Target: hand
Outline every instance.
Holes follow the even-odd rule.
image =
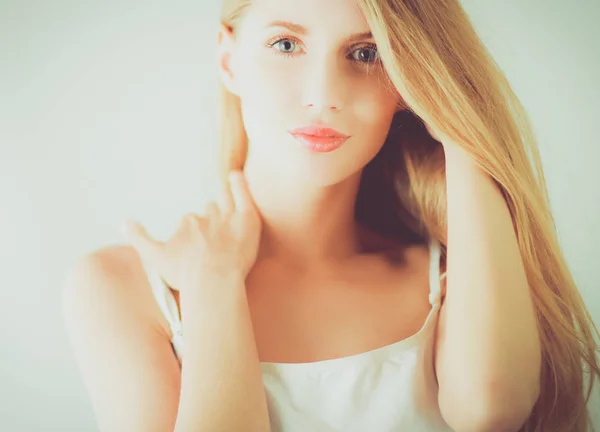
[[[239,272],[244,279],[254,264],[257,255],[260,238],[261,220],[250,194],[246,180],[240,170],[230,173],[229,184],[224,186],[218,205],[210,201],[206,207],[206,216],[201,217],[191,213],[183,217],[175,234],[165,243],[151,238],[141,224],[131,221],[124,225],[124,233],[129,243],[136,249],[143,261],[156,270],[171,288],[179,290],[183,287],[198,284],[205,274],[212,271]]]

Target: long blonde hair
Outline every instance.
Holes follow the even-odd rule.
[[[598,332],[575,284],[559,245],[538,149],[528,115],[504,75],[479,38],[458,0],[357,0],[371,29],[390,82],[411,108],[396,115],[382,150],[365,168],[356,204],[356,216],[362,223],[385,235],[415,242],[434,236],[445,246],[447,231],[445,174],[443,148],[425,132],[423,121],[436,127],[469,152],[481,169],[494,179],[502,192],[511,214],[536,311],[543,357],[540,395],[531,415],[523,427],[523,431],[587,432],[592,429],[587,407],[595,378],[600,375],[595,337]],[[222,173],[243,167],[247,150],[247,138],[242,120],[239,99],[222,87],[221,116],[221,153]],[[221,23],[233,32],[249,4],[249,0],[222,0]]]

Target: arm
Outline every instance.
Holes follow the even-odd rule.
[[[204,276],[201,283],[220,288],[216,290],[181,289],[182,324],[184,337],[181,398],[175,431],[179,432],[198,431],[224,432],[235,431],[270,431],[266,400],[246,295],[244,277],[237,271],[217,272],[212,271]],[[209,292],[212,298],[202,298]]]
[[[63,306],[68,332],[79,369],[101,431],[111,432],[234,431],[268,431],[268,417],[260,375],[253,374],[257,363],[251,363],[254,353],[250,344],[250,328],[243,294],[239,296],[239,280],[207,278],[203,283],[222,284],[222,292],[238,293],[216,299],[222,307],[212,310],[199,304],[200,299],[181,299],[182,308],[188,308],[189,319],[184,319],[185,337],[194,343],[184,346],[185,354],[181,370],[171,347],[170,336],[158,319],[161,315],[135,250],[126,247],[104,249],[85,256],[69,272],[63,295]]]
[[[67,331],[78,369],[92,406],[99,430],[105,432],[173,432],[179,399],[181,374],[178,362],[172,350],[166,322],[162,322],[156,317],[162,317],[150,289],[134,251],[123,247],[109,247],[84,256],[70,269],[63,291],[63,311]]]
[[[448,210],[448,255],[446,297],[440,317],[436,350],[436,370],[440,389],[439,400],[441,411],[448,424],[457,431],[516,431],[526,421],[538,396],[541,362],[541,349],[533,305],[509,210],[500,192],[489,176],[482,172],[463,150],[446,145],[447,206]]]

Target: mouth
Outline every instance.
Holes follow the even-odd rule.
[[[295,129],[289,132],[303,147],[309,150],[317,152],[330,152],[335,150],[342,146],[351,136],[342,133],[334,129],[311,126]]]
[[[325,137],[302,134],[296,134],[292,133],[291,135],[305,148],[312,151],[325,153],[333,151],[339,148],[346,142],[349,137]]]

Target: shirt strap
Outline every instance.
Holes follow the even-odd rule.
[[[429,299],[431,305],[439,305],[441,301],[441,281],[447,274],[440,275],[440,270],[441,248],[439,243],[436,239],[432,238],[429,241],[430,258],[429,275],[429,288],[430,286]]]

